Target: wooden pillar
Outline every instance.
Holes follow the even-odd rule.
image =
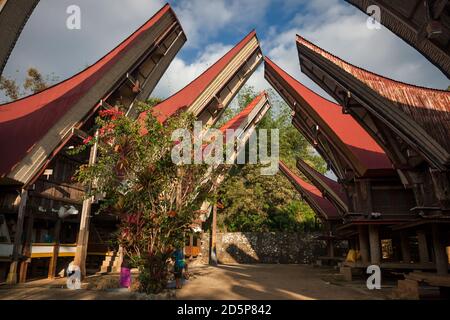
[[[327,253],[329,257],[334,257],[334,243],[332,239],[328,239],[327,242]]]
[[[433,244],[437,274],[444,275],[448,273],[448,258],[446,252],[446,246],[444,241],[438,224],[433,224],[432,227]]]
[[[362,262],[365,264],[369,263],[369,245],[366,226],[358,226],[359,246]]]
[[[22,251],[23,252],[23,256],[27,257],[27,260],[21,262],[20,266],[19,279],[19,283],[22,283],[26,282],[27,273],[28,271],[28,267],[31,262],[32,240],[32,236],[34,220],[34,215],[30,213],[27,223],[25,240],[24,247]]]
[[[401,250],[401,243],[400,236],[396,234],[392,236],[393,252],[393,257],[394,261],[398,261],[396,262],[402,261]]]
[[[6,282],[9,284],[16,284],[18,280],[18,275],[19,253],[20,247],[22,243],[22,236],[24,220],[25,216],[26,206],[28,198],[28,190],[22,189],[20,197],[20,202],[18,210],[18,215],[16,228],[16,232],[14,238],[13,250],[12,255],[12,260]]]
[[[381,261],[381,250],[379,234],[379,230],[378,226],[374,225],[369,225],[369,235],[370,249],[371,263],[374,265],[380,265]]]
[[[405,263],[411,263],[411,255],[409,239],[408,235],[406,231],[402,231],[400,234],[400,241],[402,257],[402,261]]]
[[[87,247],[89,235],[90,213],[91,212],[92,198],[84,199],[82,210],[80,223],[80,227],[77,239],[77,243],[75,255],[74,260],[74,264],[80,268],[81,274],[83,278],[86,274],[86,270],[85,266],[86,262],[86,252],[85,247]]]
[[[89,197],[83,201],[82,211],[81,216],[80,223],[80,227],[77,239],[77,245],[74,260],[74,264],[80,268],[82,278],[86,277],[86,262],[87,250],[89,235],[89,228],[90,222],[91,208],[93,201],[93,197]],[[97,154],[97,148],[98,146],[96,142],[91,148],[90,153],[89,161],[89,165],[94,165],[96,160]],[[87,192],[90,192],[91,187],[87,187]],[[98,139],[98,130],[95,135]]]
[[[212,222],[211,226],[210,247],[210,257],[209,261],[211,265],[217,265],[218,263],[216,246],[217,236],[217,206],[218,205],[214,204],[212,210]]]
[[[50,279],[54,279],[56,274],[57,263],[58,259],[60,244],[60,237],[62,220],[58,218],[58,219],[55,226],[54,235],[54,244],[52,256],[49,263],[48,278]]]
[[[427,239],[425,230],[422,230],[422,229],[417,231],[418,245],[420,261],[422,263],[428,263],[430,260],[428,248]]]

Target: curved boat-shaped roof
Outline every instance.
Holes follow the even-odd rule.
[[[347,213],[349,211],[348,206],[348,200],[344,190],[342,186],[337,182],[327,177],[314,169],[301,159],[298,159],[297,163],[297,167],[322,193],[322,194],[338,207],[343,213]]]
[[[348,163],[359,176],[374,174],[378,171],[385,172],[393,171],[392,164],[383,150],[371,136],[349,115],[343,114],[341,106],[326,99],[317,94],[299,82],[266,57],[265,60],[265,71],[266,77],[277,90],[284,98],[295,112],[302,110],[310,117],[335,148],[340,151],[341,155],[346,159]],[[294,104],[286,95],[286,91],[295,100]]]
[[[0,2],[0,37],[1,41],[0,52],[0,75],[2,75],[4,68],[15,45],[26,23],[40,0],[4,0]]]
[[[246,127],[251,124],[256,116],[260,113],[263,108],[267,106],[269,102],[268,99],[268,95],[266,91],[264,91],[257,96],[238,114],[222,126],[220,129],[223,133],[227,130],[236,130],[240,129],[245,130]]]
[[[34,95],[0,106],[0,149],[5,152],[0,162],[0,177],[8,176],[10,179],[24,183],[30,180],[29,171],[35,170],[36,163],[42,163],[67,136],[75,125],[91,114],[93,109],[100,107],[102,99],[106,99],[121,82],[129,71],[135,67],[137,62],[148,54],[167,31],[179,24],[177,19],[169,4],[165,6],[128,38],[97,62],[83,71],[64,81]],[[25,161],[29,168],[23,169],[18,164]],[[14,177],[9,176],[12,171],[18,169],[26,172],[13,173]]]
[[[304,72],[310,74],[315,72],[303,64],[313,64],[319,70],[328,74],[335,82],[349,90],[349,94],[355,96],[360,105],[390,128],[415,150],[434,165],[440,168],[450,165],[450,141],[449,137],[450,127],[450,92],[420,87],[389,79],[355,66],[333,55],[301,37],[297,35],[297,45]],[[328,86],[316,77],[312,78],[323,87]],[[334,92],[335,97],[339,97],[340,93]],[[331,91],[329,87],[325,90]]]
[[[252,31],[240,42],[214,64],[194,80],[179,91],[154,107],[152,111],[160,122],[164,122],[168,118],[178,112],[185,110],[189,110],[190,108],[212,84],[218,77],[225,78],[221,74],[224,70],[238,55],[243,53],[243,50],[253,43],[255,43],[255,48],[251,48],[251,50],[260,50],[258,41],[256,36],[256,32]],[[145,117],[146,112],[143,112],[140,117]],[[244,53],[247,55],[251,54],[254,52]],[[240,62],[240,63],[244,63],[245,59]],[[200,110],[196,113],[199,113],[204,110]],[[213,97],[217,93],[213,92]],[[218,79],[222,81],[224,79]]]
[[[339,220],[341,219],[337,210],[334,206],[328,199],[324,198],[320,191],[315,187],[302,179],[292,172],[284,163],[280,161],[279,165],[282,172],[299,192],[303,195],[305,199],[312,208],[319,216],[321,218],[327,221],[334,220]]]
[[[388,1],[372,0],[345,0],[367,14],[367,8],[372,5],[380,7],[381,23],[401,38],[420,52],[435,65],[448,77],[450,77],[450,49],[448,45],[449,37],[448,29],[450,29],[450,19],[448,11],[449,1],[438,1],[430,2],[430,7],[433,23],[439,22],[447,31],[437,33],[435,39],[428,38],[426,30],[429,21],[425,7],[422,0],[392,0]]]

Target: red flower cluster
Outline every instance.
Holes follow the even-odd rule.
[[[110,123],[105,126],[99,129],[99,135],[102,136],[103,136],[108,133],[112,133],[114,129],[115,125],[112,123]]]
[[[87,145],[88,144],[92,141],[93,137],[92,136],[88,136],[87,138],[83,140],[83,144]]]
[[[169,217],[173,218],[174,217],[177,215],[176,211],[170,210],[172,211],[170,211],[167,213]]]
[[[141,213],[139,212],[137,213],[128,215],[127,220],[128,223],[133,224],[138,224],[141,216]]]
[[[111,117],[111,120],[115,120],[119,117],[124,115],[125,114],[121,111],[114,109],[105,109],[107,110],[103,110],[99,111],[99,116],[102,117]]]

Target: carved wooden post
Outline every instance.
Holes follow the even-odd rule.
[[[12,256],[12,260],[6,282],[9,284],[16,284],[18,280],[17,274],[19,261],[19,252],[22,241],[21,242],[22,237],[23,227],[26,208],[28,197],[28,190],[23,189],[20,196],[20,202],[18,210],[18,216],[15,237],[14,235],[14,240]]]

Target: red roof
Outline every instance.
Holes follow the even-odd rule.
[[[438,90],[416,86],[393,80],[355,66],[337,57],[299,36],[297,36],[297,46],[306,48],[337,66],[343,71],[361,82],[380,96],[386,99],[390,102],[392,107],[400,110],[412,119],[424,129],[427,133],[444,147],[448,151],[450,151],[450,141],[448,133],[450,130],[450,92],[445,90]]]
[[[308,172],[312,175],[314,179],[318,179],[319,180],[326,185],[330,189],[344,202],[348,204],[347,197],[343,188],[342,185],[335,181],[327,177],[313,168],[304,161],[302,159],[298,159],[298,162],[308,169]]]
[[[169,5],[165,6],[140,28],[128,38],[113,50],[94,64],[83,71],[64,81],[41,92],[19,100],[0,106],[0,149],[4,151],[0,165],[0,176],[7,175],[26,155],[30,150],[75,104],[87,94],[93,85],[102,80],[103,76],[120,60],[121,56],[140,40],[141,35],[155,24],[159,19],[171,9]]]
[[[314,202],[315,205],[322,210],[323,214],[325,214],[327,220],[334,220],[341,219],[337,210],[330,201],[323,196],[319,189],[305,181],[298,176],[293,173],[284,163],[280,161],[280,169],[289,179],[293,183],[296,188],[302,190],[305,197]]]
[[[264,97],[267,97],[267,92],[264,91],[261,93],[246,106],[239,114],[234,117],[220,128],[221,131],[224,132],[228,129],[232,129],[235,130],[239,128],[243,122],[247,120],[247,119],[250,114],[260,102]]]
[[[256,36],[256,32],[252,31],[240,42],[220,59],[192,82],[182,89],[167,99],[157,105],[152,109],[155,115],[160,122],[164,122],[168,118],[177,112],[188,108],[201,94],[230,62],[248,43],[252,38]],[[146,115],[146,111],[140,115],[141,120]]]
[[[302,84],[287,73],[266,57],[265,60],[265,66],[277,74],[282,80],[282,85],[291,87],[299,96],[302,100],[298,107],[303,107],[305,111],[317,121],[323,132],[327,135],[328,139],[333,138],[332,141],[338,140],[345,144],[347,150],[341,150],[345,153],[350,151],[367,170],[392,170],[392,164],[383,150],[369,134],[349,115],[343,114],[341,106],[326,99],[317,94]],[[323,131],[325,125],[330,130]],[[334,138],[329,136],[334,134]]]

